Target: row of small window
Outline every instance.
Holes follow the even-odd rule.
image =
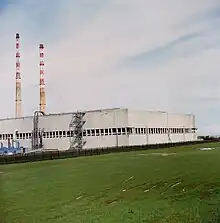
[[[87,129],[83,130],[82,135],[85,136],[97,136],[118,135],[125,135],[136,134],[140,135],[145,134],[178,134],[191,133],[195,133],[196,129],[194,128],[132,128],[126,127],[128,128],[119,128],[99,129]],[[64,138],[73,137],[74,133],[74,131],[53,131],[49,132],[42,132],[42,137],[45,138]],[[28,132],[30,133],[17,133],[16,136],[17,139],[31,139],[32,137],[32,133]],[[13,138],[13,134],[0,134],[0,140],[14,139]]]

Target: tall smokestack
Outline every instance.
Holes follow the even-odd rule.
[[[44,45],[42,44],[39,45],[40,57],[40,111],[45,113],[46,106],[45,95],[45,91],[44,74]]]
[[[20,37],[19,33],[16,33],[16,92],[15,107],[15,111],[16,109],[15,114],[16,118],[20,117],[22,116],[21,105],[22,102],[21,97],[21,83],[20,66]]]

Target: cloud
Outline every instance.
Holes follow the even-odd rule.
[[[211,28],[203,30],[199,32],[190,33],[186,35],[181,36],[174,40],[162,46],[160,46],[150,51],[145,52],[127,59],[126,65],[135,66],[157,66],[158,64],[162,65],[172,59],[172,61],[181,57],[187,58],[188,56],[197,55],[205,50],[218,47],[220,44],[220,31],[215,27],[211,27]]]
[[[5,7],[0,16],[0,56],[2,61],[0,71],[3,83],[0,89],[1,99],[3,106],[0,113],[1,117],[14,115],[14,105],[15,85],[14,81],[15,65],[14,44],[15,32],[21,32],[21,61],[23,106],[24,114],[29,116],[38,107],[39,99],[39,70],[38,43],[45,42],[45,76],[48,112],[59,112],[80,109],[88,109],[120,106],[147,109],[156,109],[191,113],[196,113],[198,126],[202,132],[207,131],[206,126],[210,126],[219,122],[220,103],[216,100],[203,100],[210,98],[218,98],[219,93],[220,70],[218,61],[220,54],[220,33],[218,29],[220,2],[213,0],[166,0],[162,1],[138,0],[80,0],[53,1],[49,0],[18,0]]]

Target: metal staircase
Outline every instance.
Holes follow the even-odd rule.
[[[35,111],[33,119],[33,123],[32,138],[32,150],[43,149],[43,134],[44,130],[39,128],[39,115],[45,115],[45,113],[40,111]]]
[[[83,138],[83,127],[85,123],[84,119],[85,113],[86,112],[75,112],[77,113],[73,113],[71,121],[69,125],[70,137],[70,150],[82,150],[86,142]]]

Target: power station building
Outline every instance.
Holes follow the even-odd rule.
[[[193,141],[197,140],[195,120],[195,116],[191,114],[175,114],[157,111],[142,111],[123,108],[115,108],[111,109],[95,110],[90,111],[80,112],[41,115],[17,118],[0,119],[0,141],[3,145],[7,145],[10,140],[17,140],[22,147],[31,149],[42,148],[46,150],[54,149],[65,150],[72,148],[76,148],[87,149],[135,145],[158,144],[172,142],[176,142]]]
[[[141,111],[123,108],[103,109],[99,110],[53,114],[45,114],[46,108],[46,98],[44,76],[44,44],[39,44],[39,69],[40,95],[39,112],[35,112],[34,116],[22,117],[22,94],[20,66],[20,34],[16,33],[15,53],[16,57],[16,67],[15,80],[16,78],[15,118],[0,119],[0,137],[1,149],[21,147],[33,150],[39,149],[50,150],[86,149],[112,147],[140,145],[168,143],[171,142],[184,142],[197,140],[196,132],[195,115],[173,114],[165,112]]]

